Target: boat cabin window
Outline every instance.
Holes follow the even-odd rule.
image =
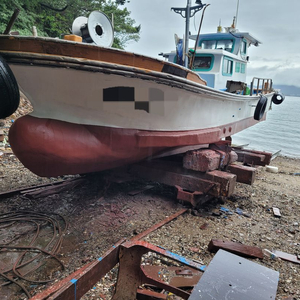
[[[241,73],[245,74],[246,72],[246,64],[242,63],[241,66]]]
[[[196,55],[194,59],[193,65],[193,69],[207,71],[211,70],[213,66],[213,57],[214,59],[213,55]]]
[[[233,71],[233,60],[230,59],[226,57],[224,57],[223,62],[222,74],[226,76],[231,76]]]
[[[242,42],[241,49],[241,54],[246,54],[247,52],[247,43],[244,39]]]
[[[241,71],[241,63],[240,62],[236,62],[235,65],[235,72],[238,73]]]
[[[222,39],[220,40],[202,40],[200,43],[200,47],[203,49],[222,49],[227,51],[232,52],[233,48],[233,40],[229,39]]]
[[[235,65],[235,71],[236,73],[240,73],[245,74],[246,70],[246,64],[244,63],[236,62]]]

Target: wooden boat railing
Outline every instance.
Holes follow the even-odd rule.
[[[273,84],[272,79],[270,79],[254,77],[252,80],[250,90],[250,95],[260,94],[266,94],[271,92]]]

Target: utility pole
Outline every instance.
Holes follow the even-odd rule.
[[[204,3],[203,5],[201,0],[196,0],[195,4],[197,5],[195,6],[191,6],[191,0],[187,0],[187,6],[184,8],[177,8],[173,7],[171,8],[174,12],[179,14],[184,18],[186,19],[185,34],[184,55],[183,53],[184,66],[188,68],[188,57],[189,45],[189,41],[190,29],[189,31],[190,25],[190,18],[192,17],[206,5]]]

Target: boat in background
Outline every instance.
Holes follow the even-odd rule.
[[[16,120],[11,127],[9,133],[9,142],[14,153],[25,166],[37,175],[46,177],[94,172],[130,164],[157,155],[166,155],[203,147],[220,141],[265,119],[272,102],[278,104],[283,101],[283,97],[273,91],[271,79],[256,79],[249,88],[245,84],[247,57],[247,49],[250,45],[260,43],[249,34],[236,32],[227,38],[221,33],[200,37],[191,69],[182,66],[173,62],[176,56],[176,52],[168,54],[169,61],[164,61],[116,49],[110,47],[113,36],[110,22],[104,14],[93,12],[88,18],[80,17],[73,22],[73,34],[61,39],[4,35],[0,35],[0,66],[1,110],[2,118],[11,115],[18,103],[18,86],[33,105],[33,112]]]

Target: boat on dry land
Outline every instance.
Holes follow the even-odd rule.
[[[57,176],[67,174],[79,174],[104,170],[136,162],[152,156],[185,151],[191,148],[200,148],[211,143],[215,143],[265,119],[272,102],[278,104],[283,101],[283,97],[272,89],[272,79],[255,78],[250,86],[245,85],[248,57],[248,46],[259,45],[259,41],[249,34],[238,32],[234,27],[228,28],[227,32],[208,35],[191,36],[196,42],[197,47],[191,51],[193,62],[190,69],[177,63],[180,57],[178,51],[163,55],[171,61],[165,61],[116,49],[110,47],[112,35],[105,15],[93,12],[88,19],[81,17],[73,22],[73,34],[61,39],[37,37],[28,37],[8,34],[0,36],[0,54],[1,118],[5,118],[14,112],[19,102],[18,86],[33,104],[33,112],[16,120],[11,127],[9,134],[9,142],[15,154],[28,169],[40,176]]]

